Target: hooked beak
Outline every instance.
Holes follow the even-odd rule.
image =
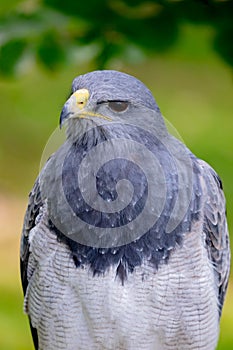
[[[94,112],[90,110],[85,109],[86,106],[90,95],[88,90],[86,89],[80,89],[76,91],[75,91],[66,102],[62,110],[60,117],[60,128],[61,128],[66,120],[70,118],[79,118],[96,117],[102,118],[111,121],[111,118],[109,118],[99,113]]]
[[[60,128],[68,118],[73,116],[76,115],[78,116],[82,111],[85,107],[88,101],[89,97],[89,91],[86,89],[80,89],[76,91],[75,91],[66,102],[62,110],[60,117]]]

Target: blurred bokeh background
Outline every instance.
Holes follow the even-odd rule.
[[[47,140],[58,125],[59,112],[69,93],[72,79],[77,75],[99,68],[108,68],[122,70],[139,78],[151,89],[163,114],[178,131],[186,144],[196,155],[210,163],[219,174],[223,181],[227,202],[229,230],[233,233],[233,183],[232,179],[233,167],[233,115],[233,76],[232,72],[233,58],[233,29],[232,18],[233,10],[232,1],[146,1],[114,0],[110,1],[34,0],[21,1],[17,0],[1,1],[0,10],[0,109],[1,114],[0,141],[0,337],[0,350],[33,350],[27,318],[23,313],[23,298],[19,276],[19,241],[28,194],[38,173],[42,153]],[[218,349],[233,349],[233,285],[231,279],[221,322],[221,331]]]

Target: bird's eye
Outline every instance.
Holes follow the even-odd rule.
[[[108,105],[113,111],[117,112],[121,112],[125,111],[128,107],[129,103],[124,101],[110,101],[109,100]]]

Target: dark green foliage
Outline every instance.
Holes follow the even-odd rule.
[[[38,58],[44,65],[46,67],[50,70],[55,70],[64,59],[65,57],[65,51],[60,42],[59,43],[59,38],[56,34],[55,32],[51,31],[46,33],[42,37],[37,49],[37,56]]]
[[[232,67],[233,65],[233,29],[232,27],[230,28],[225,28],[221,31],[218,34],[215,40],[214,45],[215,49],[220,53],[224,60],[230,64]]]
[[[91,0],[87,1],[59,0],[43,0],[36,5],[28,9],[21,6],[13,13],[0,20],[0,30],[4,33],[2,41],[1,57],[0,61],[1,65],[0,71],[10,75],[14,71],[14,67],[20,59],[27,41],[31,53],[35,54],[41,63],[50,70],[54,70],[66,61],[66,57],[76,57],[68,54],[73,50],[93,44],[97,50],[93,50],[92,59],[97,68],[103,68],[112,58],[125,59],[125,52],[129,44],[148,54],[168,50],[176,42],[183,24],[189,22],[208,26],[213,31],[212,45],[225,61],[233,66],[233,51],[232,47],[233,27],[232,15],[233,11],[233,1],[207,0],[160,1],[124,0]]]
[[[65,14],[83,19],[90,20],[94,24],[103,25],[105,21],[111,21],[111,17],[113,16],[111,9],[109,7],[109,1],[105,0],[96,1],[96,0],[81,1],[65,0],[67,1],[61,0],[44,0],[45,4],[52,7],[61,12]]]
[[[0,47],[0,73],[3,75],[10,75],[14,74],[15,66],[21,57],[23,53],[26,46],[26,44],[25,40],[15,39],[14,39],[7,41],[5,44]]]
[[[216,24],[218,29],[214,42],[214,47],[218,53],[222,56],[224,60],[230,64],[232,67],[233,65],[233,10],[233,2],[231,1],[226,1],[223,6],[218,5],[218,6],[217,10],[219,14],[220,15],[216,17]]]

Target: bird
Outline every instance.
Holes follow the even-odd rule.
[[[229,278],[230,260],[229,238],[226,215],[226,204],[221,180],[211,166],[197,157],[179,140],[168,132],[163,116],[150,90],[140,80],[128,74],[112,70],[99,70],[80,75],[73,80],[71,94],[63,106],[60,117],[60,127],[66,129],[66,140],[49,158],[40,173],[30,193],[22,231],[20,253],[21,278],[24,295],[24,311],[28,316],[35,349],[44,350],[82,350],[86,349],[127,350],[168,350],[215,349],[218,342],[220,320]]]

